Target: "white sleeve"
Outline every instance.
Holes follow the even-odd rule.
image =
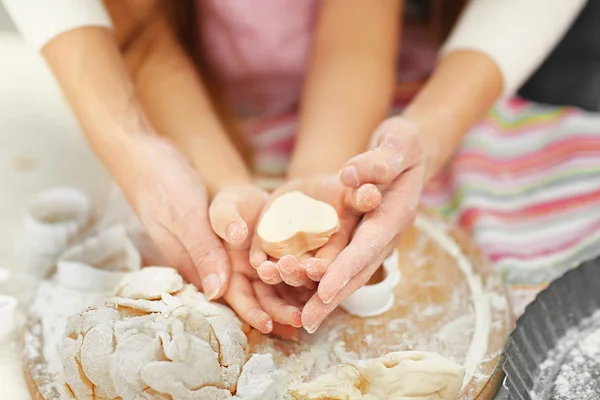
[[[1,0],[9,15],[27,43],[40,50],[53,38],[64,32],[80,27],[91,26],[105,27],[111,29],[112,25],[110,18],[101,0]]]
[[[456,26],[441,50],[441,55],[458,50],[470,50],[482,52],[491,58],[500,69],[504,79],[504,95],[510,95],[520,87],[543,62],[569,28],[585,4],[587,0],[471,0],[467,5]]]

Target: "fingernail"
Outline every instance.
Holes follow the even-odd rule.
[[[211,274],[206,277],[202,281],[204,293],[208,300],[214,299],[218,293],[220,289],[220,282],[218,276],[215,274]]]
[[[266,323],[266,327],[267,331],[266,333],[271,333],[273,329],[273,321],[269,319]]]
[[[238,222],[233,222],[228,225],[226,232],[226,236],[228,241],[233,244],[240,244],[246,239],[247,233],[247,229],[244,223]]]
[[[306,326],[305,329],[308,332],[306,333],[313,334],[319,328],[320,324],[318,323],[315,324],[310,326]]]
[[[341,176],[342,180],[344,183],[353,187],[358,187],[360,184],[358,176],[358,172],[355,166],[346,166],[348,167],[344,167],[341,171]]]

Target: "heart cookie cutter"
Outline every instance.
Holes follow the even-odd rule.
[[[344,301],[340,306],[349,313],[356,316],[365,317],[370,317],[382,314],[389,310],[394,305],[395,297],[393,291],[394,287],[398,284],[401,278],[401,274],[398,265],[398,254],[396,249],[388,258],[386,258],[383,263],[384,277],[382,281],[371,285],[366,285],[357,290]]]

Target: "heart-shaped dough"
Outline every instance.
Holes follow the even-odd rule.
[[[263,216],[257,228],[257,232],[262,242],[263,250],[272,257],[279,258],[285,255],[299,256],[307,252],[323,246],[333,234],[339,230],[339,220],[336,210],[329,204],[310,197],[298,191],[293,191],[277,198]]]

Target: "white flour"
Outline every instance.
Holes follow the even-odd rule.
[[[475,273],[473,266],[469,259],[464,254],[460,247],[448,233],[445,225],[436,224],[430,220],[419,215],[415,221],[415,225],[431,237],[456,260],[465,277],[472,297],[475,314],[475,329],[470,347],[464,364],[466,372],[463,383],[463,387],[471,380],[484,357],[487,349],[491,324],[491,313],[490,300],[488,295],[483,289],[481,277]]]
[[[530,397],[538,399],[550,398],[558,400],[595,400],[600,399],[600,311],[596,311],[592,316],[583,320],[578,327],[569,329],[564,337],[560,339],[545,361],[541,365]]]

